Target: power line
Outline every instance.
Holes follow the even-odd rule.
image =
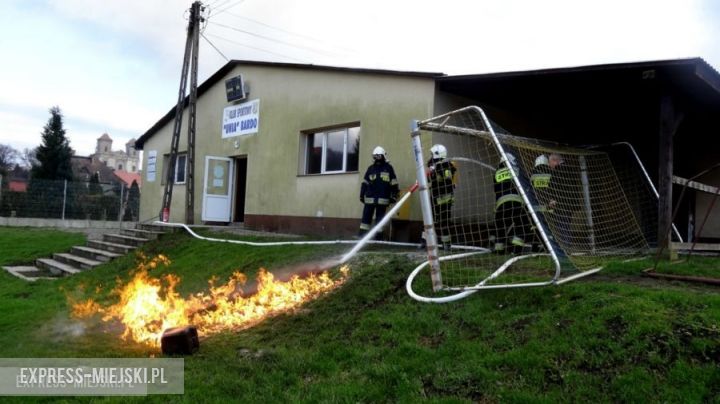
[[[252,46],[219,36],[214,34],[208,33],[209,36],[228,42],[241,46],[262,52],[289,59],[297,61],[302,63],[306,63],[306,61],[289,56],[270,51]]]
[[[278,40],[273,38],[258,34],[220,23],[210,21],[211,24],[228,29],[229,29],[249,35],[288,46],[294,47],[306,50],[327,56],[337,56],[337,53],[331,52],[327,52],[318,50],[311,47],[295,44],[284,41]]]
[[[225,60],[229,62],[230,61],[213,43],[203,34],[205,33],[200,33],[201,37],[207,41]]]
[[[213,8],[217,7],[219,8],[233,0],[215,0],[213,1],[208,3],[207,6]]]
[[[231,12],[227,12],[227,16],[228,15],[248,21],[268,28],[282,32],[287,34],[296,36],[318,42],[332,45],[344,50],[353,51],[350,49],[344,48],[330,43],[324,40],[307,35],[286,30],[282,28],[277,27],[243,16]]]
[[[215,15],[219,15],[236,6],[244,2],[246,0],[240,0],[223,9],[217,12]]]

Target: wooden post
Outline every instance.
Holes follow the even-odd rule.
[[[658,249],[663,250],[667,252],[666,257],[671,258],[672,254],[670,249],[671,243],[671,231],[673,203],[672,193],[673,161],[673,138],[682,119],[682,113],[678,111],[674,99],[669,95],[662,95],[660,101],[659,149],[658,168],[658,191],[659,195],[658,214]]]

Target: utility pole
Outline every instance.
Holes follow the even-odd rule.
[[[160,219],[165,222],[169,221],[171,201],[175,177],[175,172],[182,121],[189,65],[192,65],[191,74],[191,86],[188,107],[189,111],[188,126],[188,146],[186,162],[187,171],[186,184],[186,224],[194,224],[194,182],[195,150],[196,105],[197,97],[197,68],[199,45],[199,36],[200,24],[203,20],[201,13],[204,9],[200,1],[195,1],[191,6],[187,32],[187,36],[178,95],[170,153],[166,175],[166,179],[161,211],[160,212]]]

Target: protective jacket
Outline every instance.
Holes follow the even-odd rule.
[[[503,162],[499,166],[495,173],[494,187],[496,198],[496,202],[495,209],[497,210],[504,204],[510,202],[515,202],[521,204],[523,203],[522,198],[517,190],[514,182],[512,178],[512,174],[509,167]]]
[[[435,205],[441,205],[454,202],[454,190],[455,186],[454,181],[454,177],[457,170],[455,165],[452,161],[442,160],[430,159],[427,164],[430,169],[431,169],[428,176],[429,184],[432,196],[432,203]]]
[[[367,204],[388,205],[397,199],[399,192],[399,187],[394,168],[387,161],[381,160],[369,166],[364,176],[364,180],[361,186],[360,197],[361,202]]]
[[[549,194],[552,178],[552,170],[548,164],[540,164],[535,167],[531,176],[531,183],[539,204],[537,210],[541,212],[552,212],[552,209],[548,207],[548,205],[552,199],[550,193]]]

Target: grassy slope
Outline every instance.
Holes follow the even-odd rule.
[[[297,401],[518,401],[661,401],[682,402],[720,401],[720,295],[717,289],[639,279],[635,277],[650,261],[613,265],[596,277],[558,287],[482,292],[450,305],[418,304],[407,297],[403,284],[414,264],[396,256],[371,254],[354,263],[352,278],[343,288],[291,314],[275,317],[249,330],[219,334],[203,339],[200,352],[186,359],[185,395],[181,397],[154,397],[156,401],[179,399],[195,402],[233,399],[258,402]],[[153,350],[119,341],[116,335],[92,328],[74,337],[61,288],[76,295],[100,285],[107,292],[116,276],[124,277],[134,258],[129,256],[89,272],[55,282],[26,283],[0,274],[0,357],[83,356],[149,356]],[[159,243],[148,245],[147,253],[164,252],[175,262],[170,270],[182,276],[181,293],[203,289],[210,274],[225,278],[236,268],[252,274],[261,266],[276,268],[320,258],[341,251],[336,248],[288,247],[257,248],[204,242],[173,235]],[[427,277],[420,277],[416,289],[428,288]]]
[[[80,233],[74,233],[42,229],[24,228],[0,227],[0,265],[19,265],[32,264],[35,258],[50,256],[52,253],[63,252],[75,245],[82,245],[85,241],[85,236]]]

